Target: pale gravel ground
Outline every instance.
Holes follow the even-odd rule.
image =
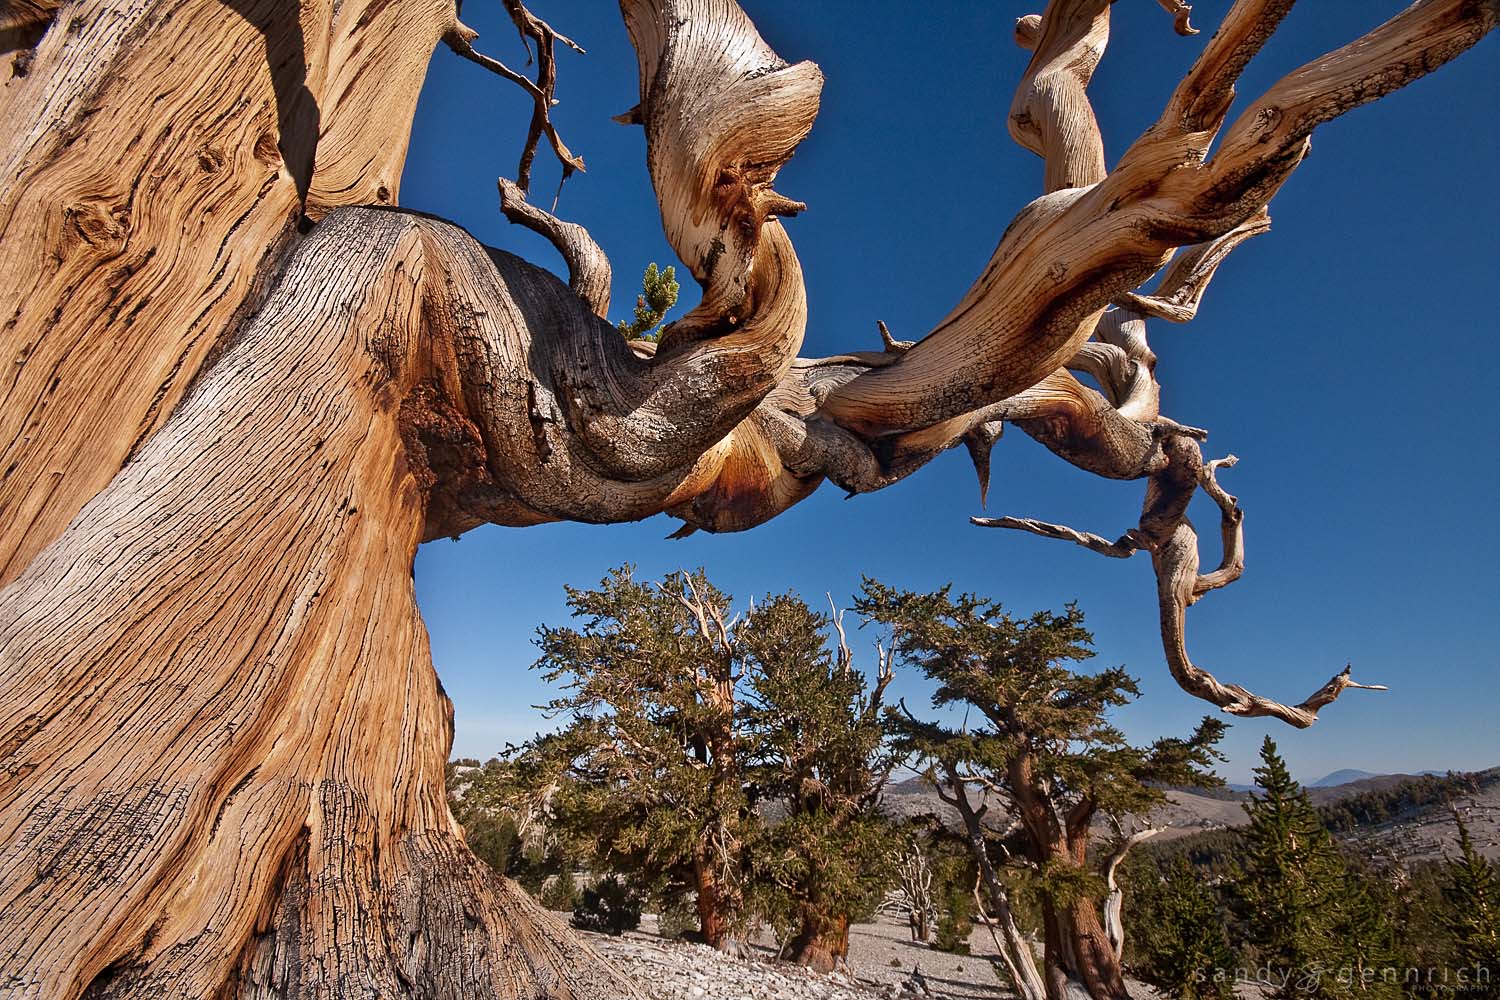
[[[760,961],[734,960],[701,945],[665,941],[655,935],[655,917],[645,916],[641,931],[614,938],[586,933],[589,944],[658,1000],[877,1000],[913,996],[899,989],[918,964],[935,1000],[988,1000],[1010,996],[1001,986],[988,959],[996,953],[987,931],[979,927],[971,940],[971,956],[949,955],[912,941],[905,923],[883,916],[874,924],[859,924],[851,928],[849,972],[822,977],[796,966],[770,961],[770,947],[759,945]]]
[[[1002,987],[992,964],[997,952],[987,930],[977,926],[971,939],[971,956],[950,955],[911,941],[905,922],[883,915],[874,923],[852,926],[848,970],[825,977],[796,966],[773,961],[770,942],[756,943],[757,959],[732,959],[705,946],[661,939],[656,934],[656,917],[646,914],[640,931],[613,938],[588,932],[582,935],[594,949],[640,986],[651,1000],[915,1000],[997,1000],[1014,996]],[[930,994],[913,993],[902,988],[918,964]],[[1154,990],[1129,980],[1130,993],[1139,1000],[1161,1000]]]

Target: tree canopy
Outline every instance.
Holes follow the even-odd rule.
[[[1116,944],[1100,919],[1107,879],[1089,849],[1096,817],[1143,817],[1166,800],[1164,785],[1218,784],[1210,770],[1225,723],[1209,716],[1188,738],[1165,738],[1145,747],[1132,746],[1106,716],[1138,693],[1133,679],[1119,666],[1084,675],[1070,665],[1093,657],[1092,638],[1077,606],[1016,618],[992,600],[945,589],[926,594],[901,591],[868,579],[855,609],[891,630],[894,653],[934,681],[933,708],[962,710],[960,724],[924,720],[903,706],[891,715],[896,748],[923,769],[941,797],[958,809],[981,877],[1006,932],[1006,965],[1015,988],[1028,998],[1061,998],[1074,981],[1099,1000],[1127,997]],[[1010,890],[997,868],[1010,863],[1010,853],[991,844],[1004,836],[1042,903],[1046,969],[1039,975],[1015,921]],[[992,802],[1005,810],[999,831],[985,827]],[[1128,850],[1132,840],[1121,830],[1120,851]]]

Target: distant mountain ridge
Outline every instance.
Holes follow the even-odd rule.
[[[1402,779],[1463,773],[1469,773],[1456,769],[1431,769],[1409,772],[1370,772],[1357,769],[1342,769],[1333,772],[1316,781],[1306,784],[1307,788],[1330,788],[1355,783],[1387,778]],[[1254,786],[1230,786],[1232,787],[1250,789]]]
[[[1334,787],[1357,781],[1385,776],[1383,772],[1372,772],[1356,769],[1341,769],[1332,772],[1315,781],[1308,783],[1307,787],[1314,788],[1321,788]]]

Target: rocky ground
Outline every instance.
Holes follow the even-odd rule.
[[[989,1000],[1009,996],[995,975],[990,959],[996,952],[986,930],[978,929],[971,940],[971,956],[950,955],[911,941],[905,923],[883,916],[877,923],[857,925],[851,929],[849,968],[843,973],[823,977],[798,967],[773,961],[768,947],[758,947],[756,960],[734,960],[704,946],[664,940],[656,936],[654,918],[646,916],[640,931],[617,938],[586,934],[590,944],[645,989],[652,1000],[882,1000],[926,995],[941,1000]],[[930,993],[921,992],[912,974],[917,968]]]

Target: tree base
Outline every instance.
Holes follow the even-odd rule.
[[[29,998],[300,998],[620,1000],[637,994],[539,906],[472,856],[446,806],[445,763],[452,739],[452,708],[436,677],[412,588],[411,563],[426,522],[431,447],[409,446],[406,425],[417,380],[433,372],[422,330],[429,243],[424,222],[396,212],[350,211],[331,216],[299,247],[262,311],[169,422],[0,597],[0,996]]]

